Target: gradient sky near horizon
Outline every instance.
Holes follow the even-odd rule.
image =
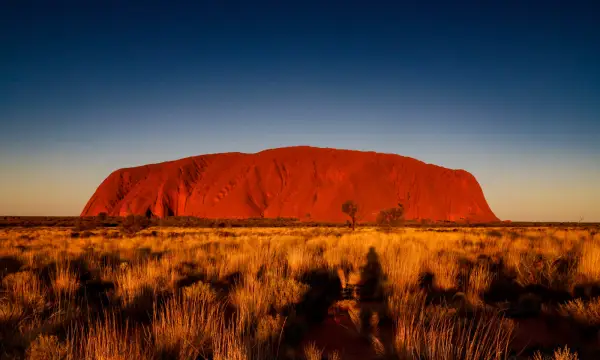
[[[114,169],[202,154],[233,151],[254,152],[279,146],[309,145],[396,153],[447,167],[465,169],[476,176],[493,211],[502,219],[537,221],[600,221],[600,3],[596,1],[437,1],[433,2],[305,1],[236,2],[204,1],[189,2],[125,1],[0,1],[0,215],[78,215],[101,181]]]

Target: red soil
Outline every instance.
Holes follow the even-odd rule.
[[[211,218],[245,218],[265,216],[269,218],[288,217],[304,220],[341,222],[348,217],[341,212],[341,204],[347,200],[353,200],[360,206],[359,221],[373,221],[380,210],[397,206],[399,201],[405,204],[407,219],[456,220],[462,219],[485,222],[498,220],[489,207],[479,184],[471,174],[463,170],[452,170],[398,155],[300,146],[266,150],[255,154],[231,153],[203,155],[167,162],[117,170],[105,179],[88,202],[81,215],[92,216],[105,212],[111,215],[144,214],[148,212],[160,217],[171,215]]]

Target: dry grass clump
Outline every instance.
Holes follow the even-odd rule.
[[[323,350],[319,349],[315,343],[312,342],[304,346],[304,356],[306,360],[322,360]]]
[[[27,308],[21,303],[8,301],[5,299],[0,299],[0,322],[2,326],[0,329],[0,339],[4,346],[9,347],[22,345],[23,342],[22,335],[24,331],[23,327],[27,322],[28,319],[31,315]]]
[[[428,254],[426,249],[421,245],[417,243],[409,243],[407,244],[398,242],[396,243],[388,243],[380,252],[380,256],[382,268],[387,277],[387,285],[397,291],[402,291],[406,289],[414,288],[418,284],[419,278],[424,269],[426,258]]]
[[[247,278],[244,283],[236,287],[231,296],[232,303],[239,309],[240,313],[249,318],[260,318],[266,315],[272,310],[278,314],[287,306],[299,302],[308,289],[308,286],[297,281],[291,278],[282,278],[270,273],[265,273],[260,279],[254,278]]]
[[[72,349],[71,358],[79,359],[102,360],[140,360],[151,359],[151,354],[149,350],[142,331],[134,327],[125,320],[119,319],[115,314],[110,314],[102,321],[99,320],[92,323],[89,329],[81,328],[77,329],[70,339],[70,348]]]
[[[586,324],[595,326],[600,325],[600,298],[594,298],[588,301],[585,301],[578,299],[559,305],[559,311],[561,315],[574,320],[582,324]]]
[[[289,269],[291,277],[297,277],[305,273],[311,269],[319,268],[323,266],[323,261],[318,253],[319,249],[316,247],[311,247],[309,243],[304,246],[294,246],[287,249],[287,265]]]
[[[252,349],[250,338],[247,336],[243,335],[234,328],[227,328],[223,327],[220,332],[220,336],[215,338],[213,342],[213,359],[218,360],[248,360],[253,359],[247,354],[251,353]],[[257,357],[257,359],[268,359],[267,354],[262,354],[262,357]]]
[[[68,344],[61,342],[56,336],[50,335],[39,335],[27,348],[25,356],[27,360],[62,360],[67,359],[69,354],[72,354]]]
[[[256,331],[256,338],[259,342],[264,343],[272,343],[279,339],[282,333],[283,327],[285,324],[286,319],[279,314],[274,316],[267,315],[258,319]]]
[[[591,282],[600,282],[600,244],[596,241],[584,243],[581,249],[581,256],[579,259],[577,271],[586,281]]]
[[[213,359],[218,360],[267,360],[276,359],[279,352],[279,345],[274,336],[264,337],[264,335],[258,335],[250,329],[245,319],[239,317],[233,320],[228,324],[224,324],[213,339],[212,343],[213,355]]]
[[[149,292],[154,296],[161,291],[166,289],[170,286],[172,274],[168,268],[168,264],[154,260],[148,260],[133,265],[121,266],[114,275],[115,283],[116,281],[117,291],[125,305],[131,304],[140,296],[144,296]]]
[[[61,297],[72,298],[77,290],[79,286],[79,281],[77,277],[77,274],[71,271],[71,267],[69,261],[68,260],[56,264],[56,269],[54,275],[52,279],[52,287],[53,291],[57,296]]]
[[[570,290],[575,280],[575,270],[569,259],[562,254],[545,256],[541,254],[531,253],[523,253],[521,254],[509,256],[513,262],[513,267],[517,276],[517,281],[521,286],[534,285],[541,285],[551,289],[562,290]]]
[[[458,289],[458,278],[460,269],[458,262],[458,258],[455,254],[451,253],[449,254],[439,254],[441,255],[433,254],[425,261],[425,269],[433,275],[433,285],[442,290]]]
[[[48,291],[36,274],[30,271],[22,271],[6,275],[2,280],[2,292],[0,295],[0,343],[4,343],[6,347],[17,346],[21,347],[26,345],[29,337],[32,336],[35,329],[42,325],[44,314],[50,310],[47,301],[47,295]]]
[[[381,358],[383,358],[386,354],[386,348],[385,344],[381,341],[381,339],[374,334],[369,334],[368,337],[376,357]]]
[[[2,285],[7,298],[13,303],[20,303],[29,308],[35,312],[41,312],[45,304],[47,294],[47,290],[37,275],[31,271],[22,271],[6,275],[2,280]]]
[[[8,301],[7,299],[0,299],[0,322],[12,328],[7,330],[14,331],[14,326],[20,323],[22,319],[27,316],[27,310],[22,303]]]
[[[569,348],[566,345],[564,348],[560,348],[554,351],[553,355],[548,356],[544,356],[540,351],[536,352],[531,360],[579,360],[577,353],[571,352]]]
[[[400,359],[435,359],[462,360],[507,359],[514,330],[514,325],[512,321],[490,314],[480,314],[474,319],[461,319],[451,312],[433,310],[408,314],[399,318],[396,325],[395,348]]]
[[[219,305],[211,301],[207,301],[205,294],[201,293],[197,296],[178,297],[170,300],[165,304],[154,311],[154,318],[152,324],[152,332],[156,353],[178,359],[194,359],[201,355],[209,354],[212,339],[221,329],[222,315]]]
[[[182,289],[182,293],[185,298],[189,299],[203,303],[215,303],[217,299],[217,295],[215,291],[207,284],[203,282],[198,282]]]
[[[479,265],[473,269],[469,275],[467,290],[467,294],[469,299],[473,302],[481,302],[484,295],[489,289],[491,284],[494,279],[495,275],[491,273],[488,267],[484,265]]]
[[[395,292],[390,295],[387,300],[387,310],[392,318],[396,319],[407,314],[418,314],[425,307],[426,295],[424,291],[416,292],[403,291],[401,292]]]
[[[332,351],[334,352],[329,352],[327,355],[327,360],[341,360],[342,358],[338,351]]]

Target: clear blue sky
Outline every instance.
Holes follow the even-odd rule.
[[[477,177],[493,210],[502,219],[551,221],[600,220],[600,3],[593,1],[526,1],[428,2],[324,1],[287,1],[251,2],[195,1],[193,6],[147,1],[1,1],[0,11],[0,215],[77,215],[102,180],[114,169],[207,153],[235,151],[252,152],[279,146],[310,145],[397,153],[447,167],[467,169]]]

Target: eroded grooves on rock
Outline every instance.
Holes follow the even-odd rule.
[[[463,170],[453,170],[422,162],[412,158],[391,154],[299,146],[266,150],[255,154],[229,153],[196,156],[168,162],[118,170],[109,175],[101,184],[85,206],[81,216],[94,216],[103,211],[111,215],[144,214],[149,210],[156,216],[195,216],[209,218],[289,217],[315,221],[346,221],[346,216],[341,211],[341,204],[350,198],[361,206],[360,221],[374,221],[380,210],[394,207],[400,202],[405,203],[407,219],[494,221],[498,220],[487,204],[481,187],[471,174]]]

